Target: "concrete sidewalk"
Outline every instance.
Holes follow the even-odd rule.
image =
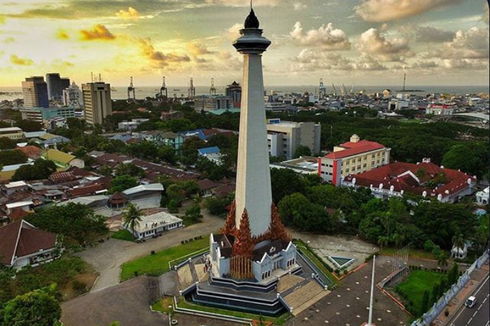
[[[467,284],[451,301],[446,308],[449,310],[449,314],[446,318],[444,310],[433,322],[438,325],[447,325],[453,318],[455,313],[461,308],[468,297],[474,292],[489,273],[489,267],[488,261],[479,269],[475,269],[471,275],[471,279]]]

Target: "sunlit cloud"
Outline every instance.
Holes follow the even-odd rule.
[[[90,30],[80,30],[80,36],[81,40],[87,41],[94,40],[105,40],[109,41],[113,40],[117,37],[111,33],[107,28],[107,27],[101,24],[97,24]]]
[[[141,15],[137,10],[132,7],[128,7],[128,9],[126,10],[119,10],[116,14],[115,13],[116,17],[124,19],[136,19],[142,16]]]
[[[66,40],[70,38],[70,37],[64,30],[60,29],[56,32],[56,38],[62,40]]]
[[[4,45],[5,44],[9,44],[17,42],[16,41],[14,37],[7,37],[7,38],[3,40]]]
[[[340,29],[335,29],[332,23],[325,25],[320,26],[318,29],[311,29],[304,33],[302,26],[300,22],[296,22],[290,34],[293,40],[297,41],[302,45],[314,46],[318,46],[323,48],[327,50],[346,50],[350,49],[351,44],[345,32]]]
[[[394,61],[401,61],[410,56],[414,54],[410,51],[409,40],[405,38],[396,38],[388,39],[383,35],[381,34],[379,30],[375,28],[372,28],[361,34],[358,44],[358,49],[363,53],[374,56],[385,62]]]
[[[181,55],[174,53],[166,53],[166,54],[161,51],[156,50],[150,39],[144,39],[142,38],[138,40],[141,52],[143,55],[145,57],[158,67],[166,67],[173,63],[178,63],[189,62],[192,60],[186,55]]]
[[[250,6],[250,1],[246,0],[204,0],[209,4],[219,4],[229,6],[242,7],[246,7]],[[254,0],[253,5],[257,7],[264,6],[274,7],[281,3],[281,0]]]
[[[194,56],[198,56],[203,55],[212,54],[215,52],[210,50],[205,46],[206,45],[197,42],[187,43],[187,48],[190,54]]]
[[[363,0],[361,4],[355,7],[356,14],[366,21],[371,22],[385,22],[417,15],[421,14],[432,9],[444,6],[453,5],[461,2],[464,0]]]
[[[14,54],[10,56],[10,61],[12,64],[24,66],[28,66],[34,64],[33,60],[26,58],[21,58],[18,56]]]

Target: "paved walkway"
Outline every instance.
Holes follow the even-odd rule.
[[[459,311],[464,304],[466,300],[481,284],[484,279],[488,277],[489,269],[489,265],[485,264],[479,269],[475,269],[471,275],[471,279],[467,284],[451,301],[446,308],[449,310],[449,314],[446,318],[444,311],[435,319],[436,324],[441,325],[447,325],[449,321],[453,319],[455,313]]]
[[[91,292],[97,291],[119,283],[120,272],[120,268],[123,263],[150,254],[152,250],[158,251],[180,244],[182,240],[186,240],[199,235],[206,235],[213,232],[217,232],[224,224],[224,219],[203,214],[203,222],[169,232],[160,237],[154,239],[150,239],[143,243],[136,243],[127,241],[112,239],[105,242],[78,254],[81,257],[93,267],[100,275],[98,279],[92,288]]]

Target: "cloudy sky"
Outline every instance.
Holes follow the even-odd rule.
[[[249,0],[0,0],[0,87],[19,86],[25,76],[59,72],[80,84],[90,80],[90,72],[101,73],[105,81],[117,86],[126,86],[130,76],[134,76],[137,87],[160,85],[162,76],[166,76],[167,84],[186,85],[191,75],[197,85],[208,85],[213,76],[219,86],[241,78],[241,58],[230,44],[237,36],[249,9]],[[320,77],[326,78],[326,83],[366,85],[399,85],[406,71],[410,85],[488,85],[489,69],[489,18],[487,1],[481,0],[254,0],[254,6],[265,34],[273,43],[264,56],[264,77],[267,85],[316,85]]]

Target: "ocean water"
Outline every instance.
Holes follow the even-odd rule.
[[[415,89],[424,91],[420,94],[438,93],[461,94],[477,94],[481,93],[490,94],[489,86],[410,86],[409,89]],[[272,91],[280,93],[286,92],[289,93],[302,93],[307,92],[315,94],[318,92],[318,86],[309,85],[293,86],[267,86],[266,84],[265,89],[268,94]],[[21,87],[0,87],[0,101],[5,100],[12,100],[22,98],[22,91]],[[386,86],[354,86],[354,91],[358,92],[361,90],[365,90],[367,94],[372,94],[377,92],[381,92],[385,89],[390,89],[393,91],[401,90],[401,86],[388,85]],[[136,87],[136,99],[142,99],[149,97],[154,97],[159,91],[160,86]],[[169,86],[168,93],[169,97],[181,97],[181,95],[187,96],[188,92],[188,86]],[[113,87],[111,94],[113,99],[127,99],[127,87]],[[209,86],[196,86],[196,95],[209,95]],[[217,94],[225,94],[225,86],[217,86]],[[333,88],[327,85],[327,93],[333,93]],[[346,86],[347,92],[350,92],[351,86]],[[337,93],[340,94],[340,88],[337,86]]]

